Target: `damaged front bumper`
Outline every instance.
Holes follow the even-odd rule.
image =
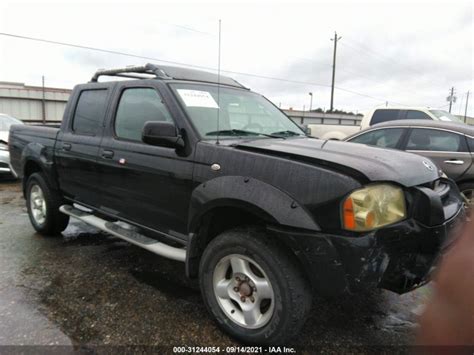
[[[414,187],[411,196],[416,196],[410,203],[412,210],[410,216],[416,216],[398,223],[364,234],[353,237],[321,233],[310,233],[286,232],[286,240],[291,240],[291,247],[302,262],[316,292],[325,296],[332,296],[346,292],[355,292],[379,287],[399,293],[405,293],[426,283],[434,267],[443,253],[459,235],[465,220],[465,212],[460,194],[455,185],[449,181],[445,181],[443,186],[434,188]]]

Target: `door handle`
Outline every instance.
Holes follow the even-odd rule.
[[[106,150],[102,151],[102,152],[101,156],[106,159],[110,159],[113,158],[114,154],[114,152],[110,150]]]
[[[72,147],[72,145],[68,143],[63,143],[62,145],[62,149],[65,151],[70,151]]]
[[[465,161],[461,160],[451,159],[453,160],[448,160],[444,161],[444,163],[454,165],[463,165]]]

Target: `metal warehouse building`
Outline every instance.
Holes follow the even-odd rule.
[[[4,113],[22,120],[26,122],[38,122],[61,121],[66,104],[72,90],[57,88],[34,86],[29,86],[22,83],[12,82],[4,82],[0,81],[0,113]]]
[[[0,112],[18,118],[25,122],[38,123],[58,122],[62,120],[64,110],[72,90],[68,89],[25,85],[24,83],[0,81]],[[359,125],[362,118],[361,116],[333,113],[313,112],[288,109],[282,110],[298,124],[330,124]],[[474,126],[474,118],[468,116],[467,123]]]

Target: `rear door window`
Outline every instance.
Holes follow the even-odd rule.
[[[400,110],[396,109],[379,109],[374,111],[374,113],[371,120],[371,125],[376,125],[374,124],[395,120],[397,120],[399,116]]]
[[[466,152],[467,148],[466,141],[464,136],[453,132],[439,130],[414,128],[411,132],[407,144],[406,149],[409,150],[435,151],[458,152]]]
[[[430,119],[432,118],[425,113],[421,111],[417,110],[407,110],[406,119]]]
[[[76,134],[95,135],[102,125],[105,116],[107,101],[107,89],[97,89],[93,90],[85,90],[81,92],[76,107],[72,124],[72,129]]]
[[[386,129],[381,129],[368,132],[360,135],[350,140],[350,142],[370,145],[385,148],[397,148],[398,143],[402,136],[405,129],[401,128],[388,128]]]
[[[158,121],[173,122],[171,115],[164,104],[161,98],[155,89],[151,88],[130,88],[123,91],[121,96],[116,115],[115,124],[115,132],[117,137],[137,141],[142,141],[142,133],[145,123],[149,121]]]

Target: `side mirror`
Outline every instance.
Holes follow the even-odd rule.
[[[142,133],[142,141],[148,144],[153,145],[165,147],[179,149],[184,147],[184,142],[181,136],[177,132],[176,126],[172,123],[168,122],[154,121],[150,121],[145,123]]]

